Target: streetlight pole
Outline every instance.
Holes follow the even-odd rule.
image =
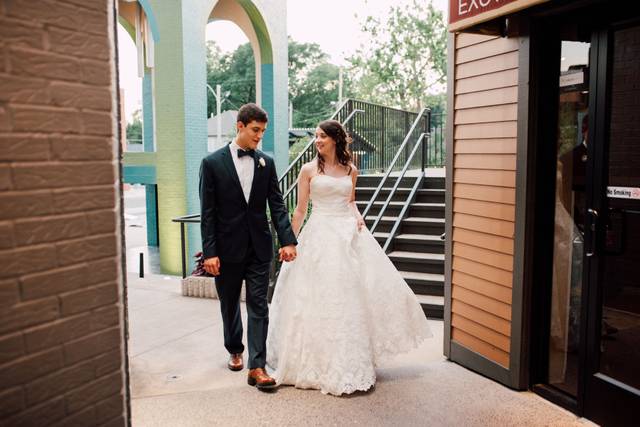
[[[220,144],[222,140],[221,131],[222,122],[221,121],[221,85],[219,84],[216,85],[216,91],[214,92],[212,87],[208,84],[206,84],[208,89],[216,99],[216,103],[217,125],[217,142],[216,147]]]
[[[339,68],[339,80],[338,99],[338,105],[342,105],[343,95],[343,69],[341,65]]]

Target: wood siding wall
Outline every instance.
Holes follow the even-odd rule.
[[[455,39],[454,98],[453,147],[453,195],[451,283],[451,340],[508,369],[510,355],[514,241],[518,75],[518,38],[511,39],[471,34],[457,34]]]

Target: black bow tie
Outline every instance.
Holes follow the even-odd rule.
[[[248,150],[238,149],[238,158],[242,158],[244,156],[250,156],[253,158],[255,158],[255,150]]]

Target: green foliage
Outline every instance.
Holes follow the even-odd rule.
[[[320,46],[314,43],[299,43],[289,38],[289,99],[293,106],[293,127],[315,127],[317,123],[330,117],[337,107],[339,95],[339,67],[328,62],[328,55],[321,50]],[[349,86],[347,81],[344,86]]]
[[[446,100],[447,96],[445,92],[434,94],[428,94],[424,96],[423,105],[429,107],[431,110],[432,115],[446,114]]]
[[[311,137],[304,137],[306,138],[301,138],[290,146],[289,149],[289,163],[292,163],[303,150],[305,148],[309,141]]]
[[[371,16],[367,17],[362,28],[363,32],[368,33],[370,41],[367,45],[362,47],[350,59],[350,73],[354,76],[356,96],[369,101],[415,111],[439,99],[429,98],[429,93],[442,92],[446,81],[446,28],[442,14],[434,8],[432,4],[417,0],[408,5],[391,7],[385,21]]]
[[[320,121],[329,117],[335,110],[338,98],[338,89],[339,67],[328,63],[328,56],[316,43],[299,43],[289,38],[288,76],[289,80],[289,98],[294,108],[293,127],[313,127]],[[221,110],[237,109],[243,104],[256,101],[255,66],[252,48],[249,43],[240,46],[233,52],[223,55],[215,42],[209,40],[207,60],[207,81],[214,91],[217,84],[222,86],[222,94],[228,91],[229,95],[223,102]],[[216,101],[214,96],[207,94],[207,113],[209,118],[216,110]],[[346,79],[345,88],[350,83]]]
[[[303,88],[305,80],[315,68],[317,64],[325,64],[328,59],[328,55],[322,51],[319,45],[315,43],[298,43],[289,37],[288,42],[288,66],[289,94],[292,99],[304,94]]]
[[[243,104],[256,101],[255,66],[253,51],[249,43],[241,45],[233,52],[226,54],[222,54],[218,46],[212,40],[206,43],[208,48],[207,63],[207,82],[215,92],[217,83],[222,86],[222,93],[224,100],[221,107],[221,111],[236,109]],[[207,117],[216,114],[216,98],[208,92],[207,101]],[[230,95],[225,98],[223,94],[228,91]]]
[[[143,144],[143,135],[141,115],[141,110],[138,109],[133,113],[131,122],[127,123],[126,130],[126,139],[129,144]]]

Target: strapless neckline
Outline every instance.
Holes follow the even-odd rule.
[[[330,175],[320,174],[316,174],[310,179],[312,180],[316,178],[317,177],[323,176],[328,177],[335,179],[351,178],[350,177],[350,175],[347,175],[339,177],[335,177]]]

